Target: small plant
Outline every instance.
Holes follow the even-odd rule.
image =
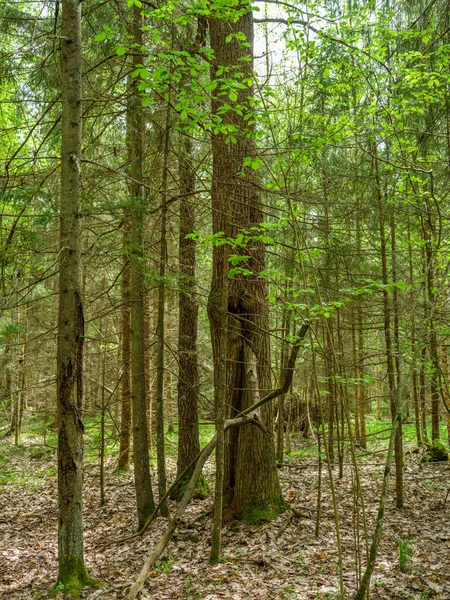
[[[158,561],[156,565],[156,569],[160,572],[164,572],[166,575],[169,574],[172,569],[173,564],[173,560],[169,558],[165,557],[163,557]]]
[[[317,600],[341,600],[341,596],[340,596],[339,592],[332,591],[322,592],[318,591],[316,596]]]
[[[189,594],[191,591],[193,586],[192,585],[192,581],[190,576],[187,576],[186,578],[185,585],[185,589],[187,594]]]
[[[402,572],[406,571],[408,561],[412,554],[412,550],[407,540],[401,539],[403,538],[398,538],[397,543],[398,541],[399,559],[399,567]]]
[[[288,600],[294,597],[291,594],[295,592],[295,587],[293,586],[287,586],[281,588],[277,597],[277,600]]]

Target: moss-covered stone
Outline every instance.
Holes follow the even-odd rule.
[[[436,439],[432,441],[432,444],[426,444],[426,452],[422,458],[420,462],[441,462],[449,460],[448,450],[444,444],[440,439]]]
[[[89,586],[97,588],[101,587],[102,583],[90,577],[88,574],[84,561],[78,557],[71,556],[60,561],[58,577],[57,582],[52,591],[53,596],[62,591],[65,597],[75,600],[80,598],[83,587]]]

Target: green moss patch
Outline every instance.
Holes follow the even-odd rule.
[[[66,557],[61,563],[59,567],[58,580],[52,591],[53,596],[62,591],[64,596],[75,600],[80,598],[83,587],[93,587],[97,588],[101,587],[102,583],[94,579],[89,576],[83,560],[77,557]]]
[[[114,471],[114,473],[126,473],[130,471],[130,468],[128,464],[124,464],[124,465],[117,466]]]
[[[276,518],[281,513],[286,511],[290,506],[282,499],[274,505],[263,505],[251,507],[244,512],[241,518],[242,521],[248,525],[259,525],[266,522],[270,522]]]
[[[426,452],[422,458],[420,462],[441,462],[449,460],[448,450],[444,444],[440,439],[436,439],[430,444],[426,444]]]

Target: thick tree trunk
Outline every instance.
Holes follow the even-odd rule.
[[[245,157],[255,157],[253,121],[245,119],[253,109],[253,90],[247,83],[253,74],[252,50],[253,38],[253,15],[249,10],[235,21],[213,18],[209,20],[211,45],[213,50],[212,78],[218,80],[225,69],[225,78],[235,77],[236,81],[247,80],[245,85],[228,92],[218,91],[212,102],[213,117],[219,129],[212,137],[213,165],[212,197],[213,219],[213,233],[228,232],[233,239],[241,230],[257,226],[263,219],[255,172],[244,164]],[[244,248],[237,248],[233,251],[251,257],[239,264],[252,274],[248,277],[238,275],[229,281],[229,317],[227,387],[228,404],[231,415],[244,409],[249,403],[247,367],[245,360],[246,349],[250,348],[256,357],[257,375],[260,390],[271,389],[270,348],[266,281],[257,275],[264,267],[264,246],[259,242],[253,242]],[[282,510],[284,505],[279,484],[273,439],[254,426],[229,435],[226,450],[224,486],[232,499],[232,508],[236,516],[255,522],[269,519]],[[213,347],[216,386],[219,378],[220,332],[221,311],[220,306],[224,246],[215,246],[213,253],[213,275],[208,307]],[[262,420],[271,430],[273,417],[272,405],[268,404],[261,409]],[[229,36],[234,33],[243,33],[251,49],[244,47],[239,39]]]
[[[215,485],[214,514],[211,542],[210,563],[214,564],[220,561],[221,549],[224,493],[225,457],[225,432],[224,428],[225,422],[227,392],[227,360],[228,332],[229,270],[229,247],[225,246],[222,258],[223,262],[221,295],[220,302],[220,327],[219,354],[218,358],[219,370],[215,383],[215,413],[216,421],[215,425],[217,442],[215,458],[216,462]]]
[[[72,597],[79,597],[82,588],[89,580],[84,562],[83,551],[82,489],[83,477],[83,425],[80,418],[82,362],[83,330],[83,313],[80,289],[80,205],[82,130],[81,107],[81,0],[62,0],[61,54],[62,116],[60,225],[59,301],[58,320],[57,379],[58,447],[58,505],[59,509],[58,526],[58,582]]]
[[[148,449],[147,411],[146,402],[145,344],[144,313],[145,283],[143,269],[143,224],[145,208],[142,183],[143,179],[143,140],[144,124],[142,107],[138,89],[138,78],[132,78],[130,92],[131,96],[128,119],[131,162],[130,169],[131,182],[130,187],[131,204],[130,211],[129,257],[130,265],[131,331],[131,373],[134,469],[138,522],[138,528],[141,529],[154,509],[154,502],[151,484]],[[139,49],[142,44],[142,24],[141,9],[133,5],[133,19],[132,34],[137,47],[133,52],[132,67],[136,68],[144,61]]]

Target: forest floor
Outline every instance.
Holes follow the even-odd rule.
[[[285,499],[305,516],[299,517],[289,510],[267,525],[250,526],[237,522],[226,522],[223,536],[223,562],[216,566],[208,565],[212,498],[192,502],[181,525],[162,558],[150,573],[140,598],[150,600],[186,600],[253,599],[257,600],[338,599],[338,551],[328,475],[325,465],[322,473],[323,489],[319,538],[314,535],[317,497],[318,460],[303,441],[280,473]],[[20,446],[14,447],[11,438],[2,439],[0,451],[0,599],[46,599],[57,574],[57,496],[55,449],[42,445],[42,439],[24,435]],[[450,480],[450,463],[419,463],[417,454],[409,452],[405,469],[405,510],[396,510],[392,485],[389,493],[383,537],[372,581],[371,600],[399,599],[420,600],[428,598],[450,600],[450,498],[445,502]],[[91,576],[106,582],[101,590],[84,589],[84,599],[123,599],[128,584],[134,580],[147,556],[164,531],[167,521],[159,516],[143,537],[102,549],[104,543],[133,533],[136,527],[132,473],[114,473],[115,462],[111,457],[106,464],[106,505],[100,508],[98,460],[87,461],[84,500],[85,558]],[[344,586],[349,599],[355,590],[357,573],[355,547],[364,562],[365,548],[362,522],[359,541],[355,534],[354,483],[351,466],[347,463],[343,480],[337,480],[337,467],[333,472],[339,509]],[[360,454],[360,471],[370,537],[374,528],[384,467],[383,453]],[[171,459],[169,466],[173,477],[176,463]],[[403,570],[399,564],[399,547],[402,551]],[[213,464],[209,464],[207,474],[212,475]]]

